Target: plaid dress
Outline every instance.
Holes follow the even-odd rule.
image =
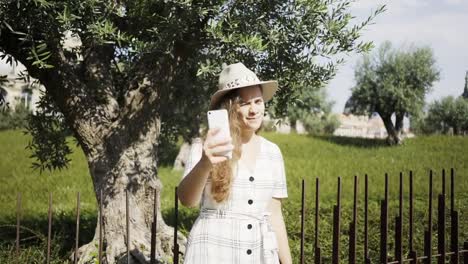
[[[267,205],[273,197],[282,198],[287,198],[287,191],[284,164],[281,152],[277,145],[260,136],[260,151],[257,157],[254,170],[250,171],[241,161],[234,167],[234,179],[229,197],[224,203],[216,203],[211,196],[211,182],[209,177],[204,189],[200,205],[200,213],[193,226],[189,235],[184,258],[184,264],[223,264],[228,263],[237,264],[275,264],[279,263],[277,242],[275,234],[268,221]],[[202,144],[199,140],[193,144],[185,167],[184,176],[188,174],[201,158],[202,152]]]

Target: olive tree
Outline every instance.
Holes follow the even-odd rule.
[[[42,112],[31,119],[29,130],[33,137],[31,147],[41,169],[61,168],[67,165],[70,149],[66,147],[64,138],[70,130],[86,156],[97,200],[103,204],[103,231],[97,228],[94,239],[80,248],[80,263],[94,262],[99,231],[103,232],[106,263],[120,263],[130,258],[131,263],[146,263],[149,255],[152,214],[152,198],[155,192],[160,193],[162,186],[158,176],[158,156],[161,139],[172,140],[175,135],[189,138],[197,133],[208,106],[209,96],[216,88],[215,74],[219,72],[222,63],[243,62],[265,79],[277,79],[282,87],[271,107],[271,112],[280,115],[287,111],[288,103],[304,89],[315,89],[332,77],[344,53],[367,51],[372,43],[359,41],[361,31],[384,7],[378,7],[365,21],[355,22],[349,12],[350,0],[285,0],[262,1],[174,0],[121,1],[99,0],[65,1],[51,0],[5,0],[0,2],[0,51],[11,63],[20,62],[25,66],[28,74],[38,80],[46,91],[41,103]],[[171,254],[171,229],[161,219],[158,223],[157,251],[160,261],[166,263]],[[131,256],[126,256],[125,209],[125,192],[129,193],[131,220]],[[326,63],[317,63],[317,57],[329,58]],[[163,219],[159,210],[158,218]]]
[[[391,144],[399,144],[401,141],[401,134],[403,127],[403,118],[406,116],[417,116],[421,114],[424,104],[425,96],[431,89],[433,83],[439,79],[439,71],[436,67],[434,57],[431,49],[427,47],[411,47],[406,50],[393,48],[390,42],[384,42],[374,54],[365,54],[355,68],[355,78],[356,84],[352,89],[352,94],[347,106],[351,112],[361,114],[371,114],[375,112],[379,114],[383,121],[388,134],[388,142]],[[392,115],[395,115],[395,123],[392,122]]]

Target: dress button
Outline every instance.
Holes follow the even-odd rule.
[[[251,249],[248,249],[246,253],[249,255],[253,252],[252,251]]]
[[[247,227],[248,229],[252,229],[252,225],[250,224],[248,224]]]
[[[250,206],[253,202],[253,200],[249,199],[248,202],[248,203]]]
[[[252,176],[251,175],[249,179],[252,183],[254,181],[254,177]]]

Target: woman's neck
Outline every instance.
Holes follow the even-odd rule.
[[[255,137],[255,132],[253,131],[245,131],[241,133],[241,136],[242,144],[247,144],[251,142]]]

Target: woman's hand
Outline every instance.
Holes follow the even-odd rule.
[[[214,128],[208,130],[207,136],[203,145],[203,157],[209,161],[210,165],[213,165],[227,160],[228,158],[224,156],[226,152],[231,151],[235,148],[232,143],[232,138],[228,136],[223,137],[217,134],[222,130],[219,128]]]

